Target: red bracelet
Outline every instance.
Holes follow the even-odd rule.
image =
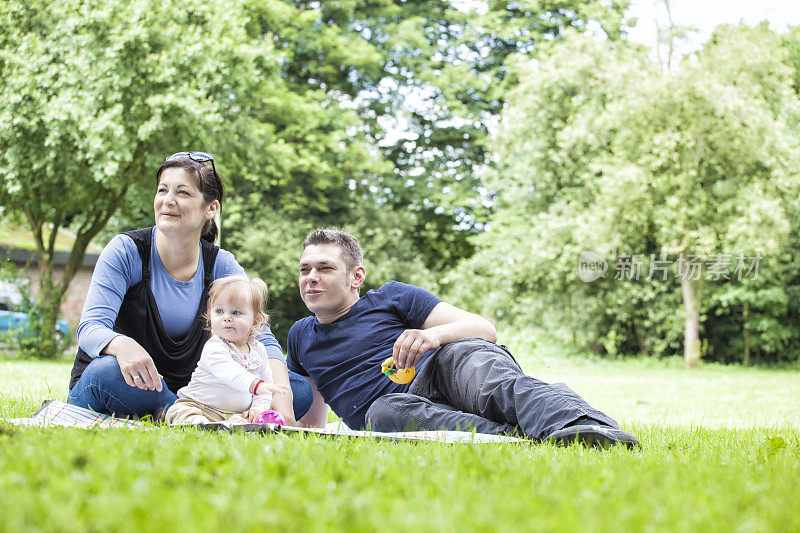
[[[261,379],[258,379],[254,387],[253,388],[253,395],[257,395],[257,391],[260,384],[264,383],[265,382]]]

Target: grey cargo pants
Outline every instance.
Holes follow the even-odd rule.
[[[579,419],[588,418],[617,429],[617,422],[594,408],[563,383],[549,384],[525,375],[511,354],[505,347],[477,338],[469,338],[443,346],[427,360],[411,384],[409,392],[384,395],[372,404],[366,414],[367,427],[379,431],[456,430],[495,434],[520,434],[537,441]]]

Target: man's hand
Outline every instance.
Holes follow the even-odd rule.
[[[269,393],[274,395],[279,394],[288,394],[290,391],[290,387],[273,383],[269,383],[261,381],[257,386],[254,395],[263,395]]]
[[[424,353],[430,350],[435,350],[441,346],[441,342],[436,330],[430,329],[408,329],[401,334],[396,341],[393,347],[393,358],[395,365],[398,369],[409,368],[415,366],[419,361]]]
[[[291,389],[287,387],[286,389],[281,389],[281,392],[273,393],[271,409],[279,413],[283,417],[286,422],[286,425],[295,426],[296,422],[294,415],[294,411],[292,406],[293,398],[291,393]]]
[[[279,395],[290,395],[291,391],[290,387],[273,383],[268,383],[261,380],[256,380],[256,384],[255,389],[251,392],[256,396],[263,396],[269,394],[271,395],[271,403],[274,404],[274,399]],[[279,411],[272,405],[264,403],[255,398],[252,405],[257,405],[257,408],[252,407],[241,415],[252,423],[262,413],[270,410]]]
[[[425,352],[437,349],[443,345],[469,337],[480,337],[492,342],[496,342],[496,332],[494,327],[489,321],[482,317],[465,311],[444,302],[439,302],[433,309],[420,329],[409,329],[404,331],[395,342],[392,355],[395,365],[398,369],[409,368],[417,364]]]
[[[282,387],[279,392],[273,392],[272,404],[271,409],[279,413],[284,419],[287,425],[293,426],[296,425],[293,408],[293,397],[291,389],[286,365],[282,360],[270,358],[269,363],[273,379],[273,384]]]

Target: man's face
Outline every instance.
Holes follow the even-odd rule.
[[[301,297],[309,310],[313,313],[322,321],[331,317],[337,318],[346,312],[358,299],[358,292],[357,287],[353,288],[351,283],[353,278],[348,270],[342,255],[341,246],[334,244],[307,245],[301,256],[299,272],[299,285]]]

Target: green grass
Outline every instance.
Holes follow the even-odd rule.
[[[800,368],[780,369],[702,364],[696,369],[687,372],[680,357],[661,360],[649,358],[609,359],[586,355],[566,356],[557,347],[546,345],[534,348],[530,340],[520,336],[509,341],[508,345],[519,359],[526,372],[548,382],[564,381],[592,404],[620,421],[684,427],[717,427],[742,428],[789,423],[800,427]]]
[[[400,443],[278,435],[221,435],[156,426],[147,431],[19,428],[0,423],[0,531],[87,531],[199,530],[368,531],[800,531],[800,434],[797,411],[800,386],[798,371],[733,368],[707,364],[692,372],[682,370],[678,361],[614,360],[559,356],[549,348],[532,349],[523,337],[512,343],[524,368],[544,380],[563,380],[638,436],[644,448],[640,451],[557,448],[546,444],[458,445]],[[47,397],[64,397],[69,363],[0,361],[0,417],[28,415]]]
[[[29,229],[11,223],[5,220],[0,220],[0,246],[23,249],[31,251],[35,251],[37,248],[34,236]],[[58,251],[70,251],[74,245],[75,239],[73,235],[61,228],[56,237],[55,249]],[[102,250],[102,246],[98,246],[90,244],[89,251],[98,252]],[[49,229],[45,227],[45,234],[43,237],[46,242],[49,237]]]

